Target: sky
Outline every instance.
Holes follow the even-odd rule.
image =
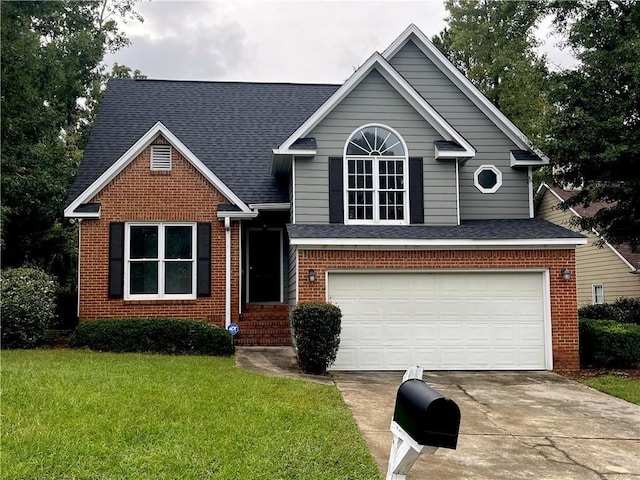
[[[366,0],[305,0],[287,1],[265,0],[206,1],[171,0],[143,0],[135,7],[144,19],[143,23],[132,21],[120,25],[131,41],[131,45],[104,58],[108,65],[116,62],[138,70],[152,79],[316,83],[342,84],[374,51],[383,52],[412,22],[430,38],[444,29],[447,13],[441,0],[384,1]],[[546,41],[542,48],[554,63],[562,65],[570,63],[570,56],[558,49],[546,23],[540,29],[538,37]]]

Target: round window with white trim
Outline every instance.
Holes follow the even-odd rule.
[[[474,172],[474,183],[477,189],[483,193],[494,193],[502,186],[502,172],[492,165],[482,165]]]

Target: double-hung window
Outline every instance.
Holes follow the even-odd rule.
[[[592,294],[593,304],[603,304],[605,303],[604,298],[604,288],[603,284],[593,284],[592,287]]]
[[[359,129],[350,136],[345,146],[345,193],[346,223],[357,224],[408,224],[407,163],[407,150],[404,142],[399,135],[387,127],[379,125],[367,125]]]
[[[125,230],[125,299],[187,299],[196,298],[196,225],[192,223],[127,223]]]

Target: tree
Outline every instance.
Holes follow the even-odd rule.
[[[497,107],[521,129],[535,143],[543,137],[544,117],[549,108],[546,80],[548,75],[545,58],[538,56],[535,50],[538,43],[534,35],[535,29],[545,10],[545,3],[540,1],[477,0],[446,0],[445,5],[449,14],[446,28],[437,36],[433,38],[434,43],[461,72]]]
[[[136,0],[64,1],[51,2],[1,2],[1,118],[2,208],[2,266],[17,266],[27,263],[35,264],[56,275],[66,288],[74,281],[75,228],[63,219],[62,213],[67,194],[81,157],[96,101],[91,101],[93,91],[109,76],[101,64],[105,53],[115,51],[128,44],[127,38],[119,31],[116,20],[142,20],[132,9]]]
[[[587,230],[593,228],[612,244],[628,243],[635,251],[640,250],[640,4],[632,0],[558,2],[553,5],[557,26],[566,36],[568,45],[573,49],[580,63],[576,70],[561,72],[553,96],[557,111],[550,126],[549,142],[546,149],[551,155],[555,181],[563,185],[582,186],[577,195],[565,202],[566,208],[580,204],[587,206],[594,202],[607,202],[607,206],[591,217],[579,219],[580,228]]]

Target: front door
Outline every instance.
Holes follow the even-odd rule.
[[[282,229],[248,229],[248,280],[248,302],[281,302],[282,280],[281,276],[282,268]]]

